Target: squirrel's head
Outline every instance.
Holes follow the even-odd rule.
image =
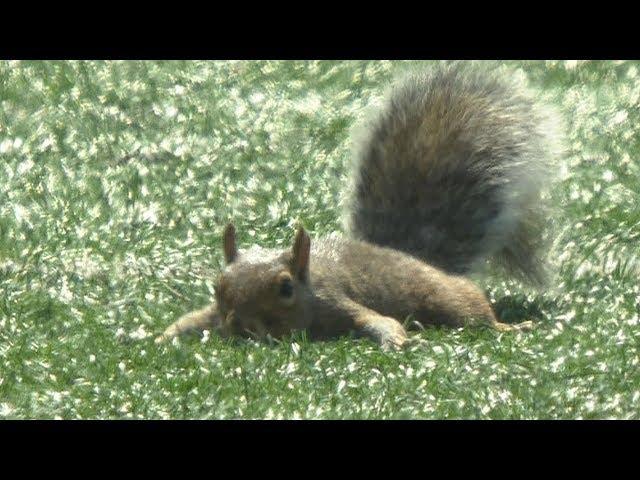
[[[279,338],[295,330],[307,327],[308,319],[305,308],[309,287],[309,272],[310,238],[303,228],[298,229],[292,249],[288,251],[275,251],[255,246],[248,250],[239,253],[236,244],[235,228],[231,224],[226,227],[223,237],[224,254],[226,267],[219,277],[215,289],[216,304],[221,320],[219,331],[224,336],[231,335]]]

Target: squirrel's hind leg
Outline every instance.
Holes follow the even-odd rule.
[[[532,331],[534,326],[532,321],[527,321],[516,324],[509,324],[503,323],[496,321],[490,326],[493,328],[501,332],[510,331]]]

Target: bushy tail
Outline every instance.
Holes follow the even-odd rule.
[[[448,63],[435,66],[425,71],[410,73],[392,87],[382,106],[361,127],[355,139],[353,186],[346,227],[354,237],[407,252],[452,273],[463,274],[475,269],[492,258],[517,277],[539,286],[545,279],[545,262],[541,259],[542,233],[545,222],[545,212],[540,199],[540,189],[549,177],[551,163],[560,153],[561,125],[557,116],[538,102],[524,84],[523,76],[511,71],[491,71],[486,66],[464,63]]]

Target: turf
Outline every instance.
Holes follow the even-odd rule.
[[[292,240],[294,223],[301,221],[314,236],[340,230],[341,189],[347,178],[350,128],[405,63],[391,62],[0,62],[0,418],[474,418],[640,418],[639,326],[640,153],[639,62],[514,62],[566,116],[568,124],[568,155],[557,166],[558,180],[548,185],[556,240],[548,253],[558,272],[552,288],[539,294],[493,275],[481,280],[500,315],[507,321],[533,317],[537,326],[531,333],[501,334],[492,331],[431,328],[419,333],[426,343],[400,352],[385,352],[366,340],[343,339],[320,343],[309,342],[301,334],[272,345],[246,341],[224,341],[211,334],[155,347],[153,337],[181,314],[206,304],[212,297],[213,278],[221,263],[220,234],[228,219],[235,221],[241,245],[285,246]]]

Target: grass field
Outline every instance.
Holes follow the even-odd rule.
[[[339,230],[341,187],[345,182],[350,128],[403,64],[389,62],[13,62],[0,62],[0,418],[640,418],[639,242],[640,238],[640,62],[549,62],[515,63],[567,116],[569,155],[557,165],[559,179],[549,190],[557,239],[549,254],[559,273],[552,289],[540,295],[496,277],[481,279],[499,313],[506,320],[528,316],[536,321],[536,330],[527,334],[499,334],[494,331],[430,329],[420,333],[428,344],[392,354],[363,339],[310,343],[301,335],[276,345],[223,341],[213,335],[156,347],[152,338],[181,314],[206,304],[213,295],[213,275],[221,266],[220,234],[228,218],[235,221],[241,245],[282,246],[292,241],[294,223],[301,220],[314,237]]]

